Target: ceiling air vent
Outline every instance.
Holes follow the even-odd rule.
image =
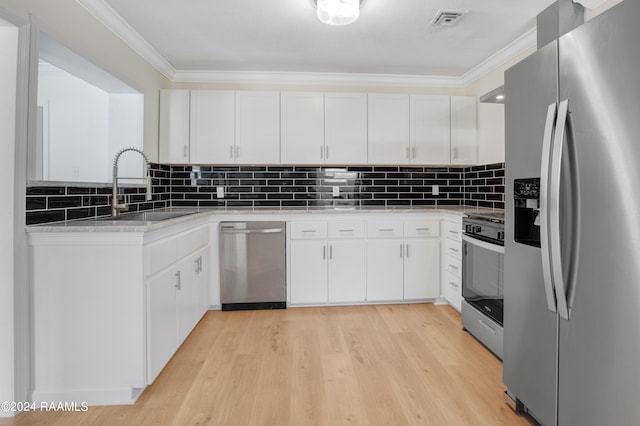
[[[466,11],[452,10],[439,10],[436,14],[431,23],[432,25],[437,26],[443,26],[448,27],[455,26],[463,16],[467,13]]]

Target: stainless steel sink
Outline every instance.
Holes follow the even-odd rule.
[[[149,211],[147,212],[141,212],[121,215],[116,217],[108,217],[100,218],[100,220],[109,221],[124,221],[147,222],[155,222],[167,220],[188,215],[194,214],[194,211]]]

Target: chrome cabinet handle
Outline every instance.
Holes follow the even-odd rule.
[[[232,146],[230,146],[230,153],[229,158],[232,159],[233,159],[234,155],[234,147]]]
[[[406,245],[406,258],[409,258],[410,256],[410,250],[408,242]]]
[[[454,287],[457,288],[459,287],[459,285],[453,282],[449,281],[449,284]]]
[[[329,159],[329,148],[327,145],[325,148],[325,159],[329,160],[327,159]]]
[[[459,252],[459,250],[454,248],[449,248],[450,251],[457,253]]]
[[[183,157],[186,159],[188,159],[189,155],[189,147],[186,145],[184,145],[183,148]]]
[[[326,245],[323,245],[323,260],[326,260]]]
[[[432,228],[428,227],[423,227],[425,228],[416,228],[416,231],[428,231]]]
[[[449,264],[449,267],[455,270],[458,270],[459,268],[459,267]]]
[[[320,158],[323,159],[324,159],[324,147],[322,146],[320,146]]]
[[[404,256],[404,255],[403,248],[404,250],[403,244],[400,244],[400,258],[403,258]]]
[[[339,232],[354,232],[354,230],[352,229],[340,229]]]
[[[331,261],[333,256],[332,254],[333,250],[332,249],[332,245],[329,245],[329,258]]]
[[[236,159],[239,158],[240,154],[240,148],[239,146],[235,146],[235,157]]]
[[[181,271],[178,271],[173,275],[177,278],[176,283],[174,286],[177,290],[181,290]]]

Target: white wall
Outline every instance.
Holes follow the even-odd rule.
[[[143,106],[144,100],[141,95],[129,94],[111,94],[109,102],[109,131],[108,178],[111,182],[113,162],[116,154],[125,147],[138,147],[144,130],[143,121]],[[125,153],[119,160],[119,176],[134,177],[143,176],[144,163],[140,155],[133,153]]]
[[[0,206],[0,274],[0,401],[13,401],[15,384],[14,331],[14,215],[13,192],[9,190],[14,187],[15,157],[16,80],[17,64],[18,29],[10,26],[2,26],[4,22],[0,19],[0,92],[0,180],[5,186],[6,193]],[[11,414],[0,410],[0,418]]]
[[[144,94],[144,149],[152,161],[157,161],[158,151],[158,130],[159,88],[170,88],[170,82],[132,49],[108,29],[75,0],[57,0],[53,1],[33,0],[1,0],[2,7],[19,17],[28,20],[31,13],[40,30],[46,33],[75,52],[112,74],[133,88]]]

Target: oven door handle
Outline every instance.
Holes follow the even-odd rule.
[[[504,246],[499,245],[490,243],[471,237],[467,235],[463,235],[462,240],[471,244],[478,247],[492,251],[498,253],[504,254]]]

